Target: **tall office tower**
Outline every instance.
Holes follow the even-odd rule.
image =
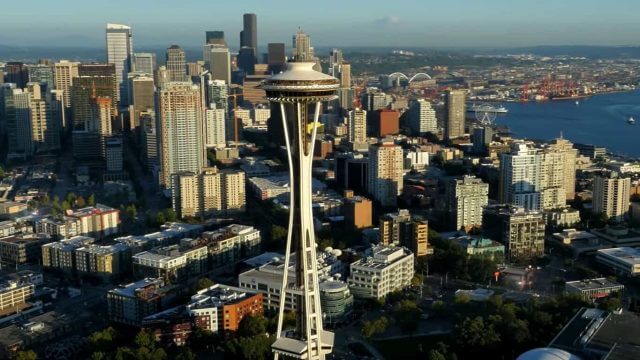
[[[268,62],[269,71],[273,74],[279,73],[284,70],[286,61],[285,47],[285,43],[269,43],[268,45],[267,64]]]
[[[472,176],[465,176],[461,179],[453,179],[448,182],[446,186],[446,196],[451,227],[451,230],[456,231],[464,228],[467,232],[476,227],[482,227],[482,210],[488,203],[489,185],[481,180]]]
[[[542,157],[536,149],[530,147],[524,143],[514,143],[510,153],[502,153],[500,164],[500,181],[499,185],[500,198],[500,202],[510,204],[530,210],[540,210],[542,206],[541,198],[543,173],[542,168]]]
[[[160,162],[160,184],[163,189],[171,191],[171,175],[183,171],[199,173],[204,164],[203,125],[202,127],[203,113],[202,99],[199,87],[188,82],[169,82],[159,91],[157,103],[158,111]]]
[[[465,105],[466,94],[464,90],[450,90],[446,92],[445,101],[445,139],[449,140],[460,137],[465,134],[465,118],[466,114]]]
[[[166,52],[166,68],[168,72],[169,76],[169,81],[174,82],[180,82],[187,81],[186,68],[186,55],[184,51],[177,45],[171,45]]]
[[[375,136],[379,138],[385,137],[388,135],[394,135],[398,134],[400,130],[399,123],[400,114],[397,110],[385,109],[376,110],[373,117],[374,119]]]
[[[91,105],[94,98],[98,97],[108,97],[115,100],[114,77],[108,76],[79,76],[74,79],[74,84],[71,89],[73,106],[73,130],[89,130],[91,121],[93,120],[91,109]],[[115,101],[111,101],[111,116],[115,118],[117,116],[117,112],[114,106]]]
[[[28,67],[24,63],[20,62],[7,62],[4,67],[5,75],[5,83],[15,83],[17,88],[25,88],[29,80]]]
[[[166,83],[170,82],[170,76],[166,66],[159,66],[154,72],[154,84],[155,82],[157,88],[159,89],[163,87]]]
[[[363,150],[368,148],[367,137],[367,126],[366,122],[367,118],[367,111],[357,108],[349,112],[349,141],[353,150]]]
[[[159,165],[158,160],[157,125],[156,122],[155,111],[147,111],[140,114],[141,139],[141,143],[142,155],[141,153],[142,160],[146,167],[147,171],[154,173],[157,169]]]
[[[256,58],[255,53],[255,49],[251,47],[242,47],[239,51],[237,58],[237,64],[239,68],[243,70],[245,74],[253,75],[255,72]]]
[[[140,115],[142,112],[153,111],[155,108],[155,91],[154,80],[152,76],[146,74],[144,75],[135,75],[129,78],[130,83],[129,87],[131,95],[131,101],[130,101],[132,108],[130,111],[130,128],[134,129],[140,126]]]
[[[564,186],[566,193],[566,200],[572,200],[575,198],[576,176],[576,159],[578,155],[578,150],[574,148],[572,143],[569,141],[561,137],[554,140],[549,147],[549,151],[559,152],[564,155],[563,161],[564,165]]]
[[[606,176],[595,176],[593,183],[593,213],[604,215],[608,218],[619,222],[624,220],[629,211],[629,206],[631,178],[621,178],[617,173],[612,172]]]
[[[341,63],[338,69],[338,77],[340,80],[341,88],[351,88],[351,65],[347,63]]]
[[[431,107],[431,103],[423,99],[419,99],[411,103],[409,118],[409,125],[414,135],[423,136],[429,132],[434,134],[437,133],[437,123],[435,110]]]
[[[310,37],[300,29],[293,37],[293,59],[300,61],[315,61],[313,47],[311,47]]]
[[[205,91],[206,91],[206,104],[210,106],[214,104],[216,109],[224,109],[226,114],[228,107],[228,85],[225,81],[221,80],[207,80]]]
[[[140,73],[153,75],[154,71],[156,68],[156,54],[152,53],[135,53],[133,56],[133,63],[134,63],[133,67],[136,73]]]
[[[46,88],[46,83],[41,84],[39,83],[28,83],[27,87],[31,96],[29,106],[30,112],[31,134],[31,139],[34,153],[43,153],[60,150],[60,124],[59,119],[54,116],[54,111],[51,100],[47,100],[47,94],[43,93],[43,87]]]
[[[329,63],[330,71],[333,71],[332,76],[338,77],[337,76],[338,68],[343,62],[343,54],[341,50],[335,48],[331,50],[329,59]]]
[[[229,49],[226,46],[217,44],[208,44],[204,46],[203,55],[205,62],[205,66],[210,72],[212,79],[224,81],[229,85],[231,84],[231,61]]]
[[[505,245],[508,261],[527,260],[537,257],[543,256],[544,252],[545,221],[542,213],[537,211],[530,211],[522,208],[509,205],[487,205],[483,211],[483,229],[486,236],[491,239],[496,239]]]
[[[73,79],[79,76],[79,62],[73,62],[65,60],[62,60],[54,64],[54,71],[55,89],[63,91],[64,107],[68,109],[71,108],[71,88],[73,84]]]
[[[4,96],[5,115],[6,119],[7,147],[7,161],[18,159],[24,160],[33,154],[33,145],[31,133],[30,101],[31,95],[26,89],[11,87],[5,87]]]
[[[225,132],[226,110],[223,108],[216,108],[215,104],[213,104],[212,108],[206,109],[205,129],[205,146],[209,148],[222,147],[226,147]]]
[[[120,102],[121,105],[129,105],[128,80],[128,75],[132,70],[132,59],[133,51],[131,27],[120,24],[107,24],[106,31],[107,62],[115,65],[116,80],[118,85],[118,91],[115,100]]]
[[[115,69],[115,65],[113,64],[91,63],[93,64],[79,64],[78,71],[80,77],[88,76],[93,77],[108,77],[112,79],[110,83],[112,87],[110,94],[101,94],[100,86],[98,86],[98,95],[103,96],[109,96],[112,100],[112,114],[115,119],[119,113],[119,105],[117,100],[118,84]]]
[[[378,200],[383,207],[391,207],[397,205],[397,197],[402,194],[403,186],[403,151],[401,147],[394,144],[393,139],[389,138],[385,138],[378,144],[369,146],[368,189],[374,200]]]
[[[227,48],[227,44],[224,38],[224,31],[206,31],[205,36],[205,44],[210,44],[221,45]]]
[[[315,250],[316,245],[313,224],[311,182],[312,164],[314,149],[322,103],[336,99],[336,91],[339,87],[338,80],[328,75],[313,70],[314,62],[293,62],[287,64],[287,70],[266,80],[262,84],[268,100],[280,106],[281,115],[288,154],[291,190],[290,195],[290,211],[287,243],[285,255],[285,269],[288,268],[292,251],[296,256],[295,273],[295,282],[289,282],[289,272],[285,270],[283,274],[276,339],[272,346],[275,357],[321,360],[332,351],[334,334],[323,329],[316,255]],[[288,294],[295,296],[297,301],[295,330],[291,332],[283,332],[283,324],[285,304]]]
[[[243,30],[241,33],[241,41],[240,46],[253,48],[253,55],[258,54],[257,26],[257,16],[251,13],[243,14]]]
[[[494,130],[489,126],[481,126],[473,128],[473,153],[479,155],[488,155],[490,145],[493,139]],[[575,180],[575,173],[574,178]]]
[[[361,101],[365,110],[369,111],[373,111],[387,108],[389,101],[386,94],[382,92],[375,88],[368,88],[366,93],[362,94],[363,101]]]
[[[54,76],[53,65],[48,65],[38,64],[36,65],[32,65],[28,67],[29,82],[42,84],[46,85],[42,91],[44,92],[48,91],[53,90],[55,84],[54,80]]]

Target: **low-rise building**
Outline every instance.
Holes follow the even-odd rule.
[[[640,275],[640,250],[635,248],[625,247],[621,247],[619,248],[615,248],[598,250],[596,260],[603,265],[609,268],[613,272],[620,275],[634,277]]]
[[[5,263],[16,264],[36,263],[41,257],[41,246],[51,242],[52,240],[51,236],[47,234],[38,234],[28,233],[26,234],[18,234],[1,238],[0,239],[0,261]]]
[[[258,255],[260,251],[261,241],[260,231],[252,226],[234,224],[214,231],[208,232],[204,232],[201,237],[202,241],[207,246],[209,255],[210,263],[213,268],[232,265],[241,260],[253,256]]]
[[[402,290],[409,286],[414,275],[414,264],[413,253],[404,247],[384,246],[374,246],[366,256],[350,265],[350,275],[348,279],[349,288],[356,298],[363,298],[380,299],[392,292]]]
[[[136,254],[132,256],[133,269],[133,273],[136,278],[148,277],[159,278],[173,283],[180,282],[203,273],[208,269],[208,252],[206,246],[185,246],[174,245],[166,247],[158,248]]]
[[[505,251],[505,247],[502,243],[480,236],[460,236],[451,240],[464,248],[466,253],[472,256],[475,255],[487,256],[492,259],[500,263],[504,261]]]
[[[109,320],[118,323],[135,326],[139,326],[144,318],[148,316],[159,312],[164,309],[173,297],[173,286],[165,286],[164,280],[147,278],[133,283],[122,285],[107,292],[107,310]]]
[[[118,233],[120,221],[119,216],[119,210],[100,204],[96,204],[96,206],[82,208],[75,210],[69,210],[66,215],[78,219],[80,223],[79,235],[92,236],[98,238],[114,235]]]
[[[565,283],[565,291],[569,293],[574,293],[579,294],[587,301],[603,298],[609,296],[610,294],[624,291],[624,285],[615,282],[604,278],[597,278],[593,279],[586,279],[568,282]]]
[[[545,224],[542,213],[521,208],[509,205],[490,205],[484,208],[483,215],[483,228],[486,236],[492,239],[497,239],[505,245],[506,256],[508,260],[513,261],[519,259],[529,259],[542,256],[544,252],[544,246]]]
[[[67,239],[72,237],[81,235],[81,228],[80,219],[65,216],[59,219],[51,218],[48,217],[40,219],[35,223],[36,232],[49,234],[58,239]]]
[[[214,333],[225,331],[237,331],[241,321],[245,316],[254,316],[262,314],[263,310],[262,294],[260,293],[225,285],[217,284],[205,289],[201,290],[191,297],[191,301],[186,306],[186,311],[193,319],[195,326],[203,330],[210,331]]]
[[[27,271],[12,274],[0,280],[0,318],[19,312],[31,306],[29,301],[35,293],[35,287],[42,284],[42,274]]]
[[[611,248],[610,244],[591,233],[586,231],[579,231],[575,229],[565,229],[561,232],[552,234],[549,238],[549,240],[571,250],[575,258],[585,253],[592,252],[605,248]]]
[[[76,270],[76,260],[75,251],[80,248],[91,244],[95,242],[95,239],[87,236],[78,236],[68,239],[46,244],[42,246],[42,267],[56,269],[64,272],[71,273]]]
[[[10,236],[16,233],[17,231],[16,226],[16,222],[9,220],[5,221],[0,221],[0,238]]]
[[[573,226],[577,224],[581,221],[579,210],[569,207],[565,207],[567,208],[563,208],[548,210],[544,212],[545,219],[547,224],[552,226],[559,227],[568,227]]]
[[[130,236],[119,237],[114,240],[117,242],[123,243],[131,248],[132,255],[134,254],[154,248],[177,244],[182,238],[195,238],[200,236],[204,230],[203,225],[180,223],[173,222],[162,225],[160,231],[139,236],[130,235]]]
[[[328,280],[319,283],[319,285],[321,306],[323,318],[325,323],[331,324],[339,322],[351,313],[353,309],[354,298],[349,288],[348,284],[342,281],[334,280]]]
[[[124,273],[130,268],[131,260],[131,253],[129,247],[121,243],[107,246],[102,246],[91,244],[81,247],[75,250],[76,270],[78,274],[89,274],[109,278],[116,277]]]

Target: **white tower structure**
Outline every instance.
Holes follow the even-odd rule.
[[[332,351],[334,334],[323,329],[316,255],[316,246],[312,210],[312,168],[313,152],[322,102],[331,101],[337,98],[336,92],[339,87],[339,81],[332,76],[313,70],[315,62],[306,62],[301,61],[287,63],[287,70],[264,81],[261,86],[265,91],[267,100],[279,104],[288,154],[290,181],[290,210],[285,262],[288,266],[293,252],[297,260],[295,266],[295,279],[289,279],[288,271],[284,271],[280,298],[278,324],[275,342],[272,346],[275,358],[321,360]],[[296,326],[293,330],[283,331],[283,322],[285,302],[289,294],[297,297]]]

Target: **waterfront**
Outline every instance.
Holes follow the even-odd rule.
[[[630,116],[640,120],[640,90],[635,91],[599,95],[588,98],[580,99],[578,104],[572,100],[517,103],[505,103],[504,106],[510,111],[506,114],[499,116],[496,120],[496,124],[509,126],[515,137],[546,140],[550,140],[557,137],[562,133],[564,137],[575,143],[587,143],[606,147],[608,151],[640,158],[640,125],[630,125],[626,122]]]

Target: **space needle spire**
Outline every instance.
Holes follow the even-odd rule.
[[[313,70],[314,63],[300,58],[288,63],[285,71],[263,81],[261,88],[265,90],[267,99],[271,102],[279,105],[283,125],[289,165],[290,187],[290,203],[288,231],[282,285],[280,296],[279,313],[276,340],[272,347],[275,358],[321,360],[332,351],[334,334],[323,329],[317,268],[316,247],[312,209],[312,170],[313,150],[317,134],[318,120],[323,102],[337,99],[336,91],[339,87],[339,81],[332,76]],[[283,322],[285,302],[290,297],[295,297],[296,311],[296,326],[294,330],[283,331]],[[288,269],[292,254],[295,254],[295,279],[290,279]]]

